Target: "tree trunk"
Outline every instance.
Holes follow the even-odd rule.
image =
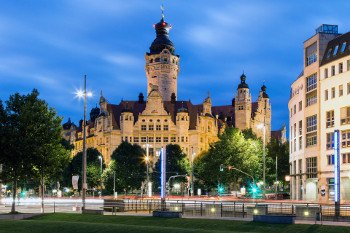
[[[41,208],[41,213],[44,213],[44,189],[45,185],[44,187],[45,178],[43,177],[42,176],[41,183],[41,190],[42,194],[41,192],[42,199]]]
[[[15,211],[15,203],[16,197],[17,183],[17,179],[14,183],[14,187],[12,197],[13,195],[13,199],[11,211],[13,214]]]

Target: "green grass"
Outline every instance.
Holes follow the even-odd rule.
[[[133,216],[112,216],[92,215],[70,214],[49,214],[47,215],[34,217],[28,220],[15,221],[11,220],[0,220],[0,232],[36,232],[34,233],[47,232],[52,233],[57,232],[64,233],[72,232],[76,233],[81,232],[132,232],[151,233],[164,232],[168,233],[177,232],[199,232],[203,233],[210,232],[265,232],[269,233],[280,232],[288,232],[293,233],[306,232],[325,233],[330,232],[334,233],[343,232],[350,232],[350,228],[346,227],[294,224],[295,225],[283,224],[269,224],[249,222],[224,220],[202,219],[170,219],[149,217]]]

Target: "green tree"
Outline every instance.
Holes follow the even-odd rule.
[[[219,141],[215,142],[210,148],[208,152],[200,154],[202,155],[195,160],[195,174],[207,188],[216,188],[220,184],[228,185],[232,183],[236,185],[240,182],[244,183],[247,185],[252,183],[252,179],[248,176],[243,174],[240,172],[233,169],[226,169],[230,166],[241,170],[253,176],[257,181],[262,175],[262,151],[263,143],[260,139],[256,139],[252,133],[245,137],[244,134],[237,129],[232,127],[227,127],[223,133],[219,137]],[[220,171],[220,165],[222,165],[226,168],[222,171]]]
[[[116,174],[116,191],[120,192],[126,190],[124,191],[128,191],[139,188],[141,187],[141,183],[146,179],[146,165],[144,160],[145,154],[144,150],[140,146],[136,144],[131,144],[125,141],[123,141],[116,149],[113,153],[111,157],[111,162],[108,168],[103,177],[106,187],[110,193],[113,188],[113,177],[114,171]]]
[[[11,96],[6,103],[5,111],[1,110],[1,114],[5,115],[1,120],[2,130],[2,154],[0,161],[4,166],[4,171],[1,175],[1,179],[14,184],[15,191],[19,182],[26,182],[31,179],[40,179],[44,188],[44,178],[58,172],[68,162],[69,154],[60,143],[61,139],[61,118],[57,116],[53,108],[49,108],[47,103],[43,100],[38,99],[39,93],[35,88],[32,93],[27,95],[21,95],[17,93]],[[14,191],[13,198],[14,199],[11,212],[15,212],[15,201],[16,193]],[[4,109],[3,105],[0,109]]]
[[[186,155],[178,144],[170,144],[166,146],[166,182],[171,176],[178,175],[190,175],[191,165]],[[152,186],[157,189],[160,185],[160,168],[161,162],[160,157],[157,162],[155,164],[153,171],[151,175]],[[184,177],[180,178],[177,178],[176,182],[177,181],[184,181],[187,179]]]
[[[269,168],[271,172],[271,179],[275,180],[276,178],[276,156],[277,158],[277,168],[278,166],[277,173],[277,178],[278,180],[283,182],[284,185],[284,182],[285,176],[289,174],[289,145],[288,141],[284,143],[272,137],[270,142],[269,142],[267,146],[268,150],[268,154],[267,155],[272,162],[268,164]]]
[[[96,148],[87,148],[87,164],[86,168],[87,180],[88,187],[99,187],[100,185],[101,167],[100,169],[101,163],[100,156],[102,159],[102,167],[104,170],[105,166],[102,155]],[[70,183],[71,185],[72,175],[79,175],[80,179],[79,180],[81,181],[82,177],[82,164],[83,152],[78,152],[73,158],[68,168],[71,171],[67,174],[68,176],[68,181],[70,178]],[[81,187],[81,182],[79,182],[78,181],[79,191]]]

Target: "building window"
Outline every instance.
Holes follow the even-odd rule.
[[[343,71],[343,63],[339,63],[339,73],[342,73]]]
[[[161,125],[156,125],[156,131],[161,131]]]
[[[345,41],[342,45],[341,50],[341,52],[344,52],[346,47],[346,43]]]
[[[306,122],[307,120],[307,132],[311,132],[317,130],[317,115],[312,115],[314,116],[307,117]]]
[[[163,128],[164,131],[168,131],[168,125],[164,125]]]
[[[244,109],[243,106],[239,105],[238,108],[238,110],[243,110]]]
[[[296,114],[296,105],[294,105],[294,114]]]
[[[153,59],[150,59],[149,63],[153,63]]]
[[[334,155],[327,155],[328,161],[328,165],[334,165]]]
[[[316,178],[317,176],[317,157],[313,157],[309,158],[306,158],[306,172],[308,173],[307,178]]]
[[[303,110],[302,109],[302,101],[300,101],[299,104],[299,111]]]
[[[176,142],[176,137],[171,137],[171,142]]]
[[[324,78],[328,78],[328,70],[327,67],[324,71]]]
[[[328,99],[328,90],[325,90],[325,101],[329,100]]]
[[[332,66],[331,69],[331,76],[334,76],[335,74],[335,66]]]
[[[298,163],[299,173],[300,175],[302,172],[302,159],[299,159]]]
[[[156,142],[161,142],[161,137],[156,137]]]
[[[327,133],[327,138],[326,136],[327,140],[327,144],[326,149],[329,150],[334,149],[334,133]]]
[[[148,138],[149,142],[154,142],[154,137],[150,137]]]
[[[311,91],[312,90],[316,89],[317,85],[317,73],[316,73],[312,75],[308,77],[307,78],[307,92]]]
[[[160,58],[158,57],[159,58],[155,58],[155,62],[160,62]]]
[[[339,85],[339,97],[343,96],[343,85]]]
[[[347,71],[350,71],[350,60],[347,60]]]
[[[333,55],[333,56],[337,54],[338,50],[338,47],[340,46],[337,45],[334,50]]]
[[[169,142],[169,138],[167,137],[163,137],[163,142]]]
[[[344,107],[346,108],[341,108],[340,111],[340,121],[341,125],[350,124],[350,107]]]
[[[302,148],[302,136],[300,136],[299,139],[299,150],[303,149]]]
[[[294,140],[294,152],[296,152],[296,137]]]
[[[350,147],[350,130],[343,130],[345,131],[341,131],[342,137],[342,143],[341,143],[343,148]]]
[[[146,125],[141,125],[141,131],[146,131]]]
[[[134,142],[139,142],[139,137],[134,137]]]
[[[296,122],[294,125],[294,137],[297,137],[296,130],[297,130],[296,126]]]
[[[306,147],[312,146],[317,144],[317,133],[315,132],[313,133],[307,134],[306,137]]]
[[[306,99],[307,105],[305,106],[310,106],[317,103],[317,94],[313,94],[315,95],[312,95],[306,98],[308,99]]]
[[[293,174],[296,174],[296,161],[293,161]]]
[[[315,43],[306,48],[306,66],[308,66],[317,61],[317,43]]]
[[[342,162],[343,164],[350,163],[350,153],[344,153],[343,155],[342,153],[342,158],[343,158]]]
[[[350,92],[350,83],[347,83],[347,93],[349,96]]]
[[[148,142],[147,141],[146,137],[141,137],[141,142],[146,143],[144,142]]]
[[[292,108],[290,110],[290,117],[292,117],[293,113]]]
[[[329,128],[334,127],[334,110],[326,112],[326,128]]]
[[[331,54],[332,49],[329,49],[327,54],[327,58],[329,58]]]
[[[335,98],[335,87],[332,88],[332,93],[331,98]]]
[[[149,125],[149,131],[153,131],[154,129],[154,125]]]
[[[181,140],[181,142],[184,142],[184,137],[182,135]]]

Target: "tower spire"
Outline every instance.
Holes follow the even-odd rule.
[[[162,12],[161,16],[164,21],[164,11],[163,2],[162,5],[160,7],[162,11]]]

